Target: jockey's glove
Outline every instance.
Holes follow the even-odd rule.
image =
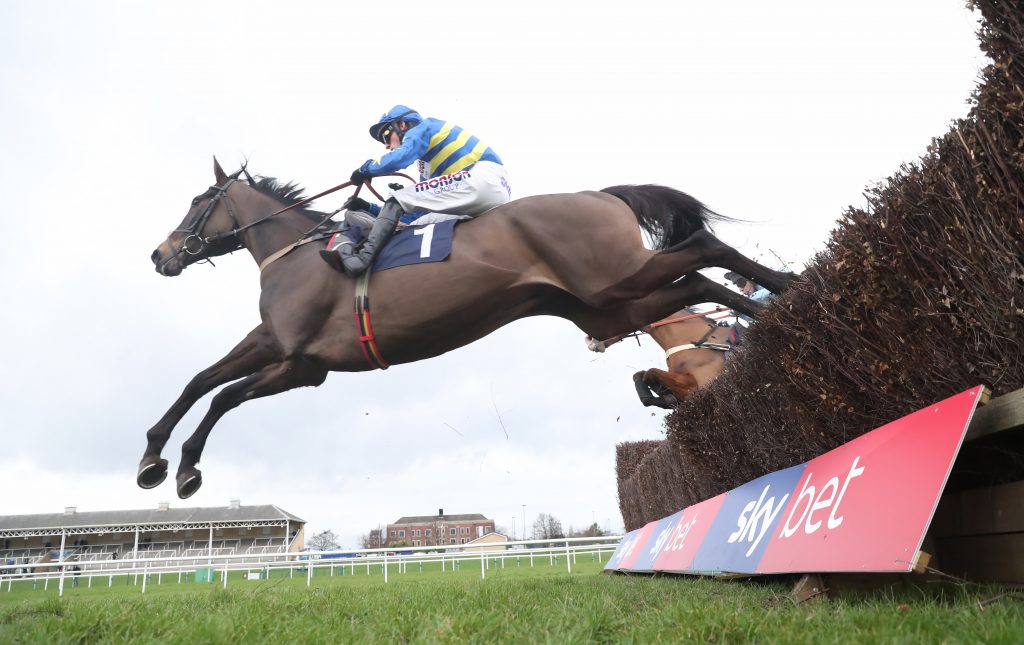
[[[350,177],[350,181],[355,185],[360,187],[362,185],[373,177],[363,172],[358,168],[353,171]]]
[[[370,204],[365,200],[357,196],[352,196],[343,204],[343,208],[358,211],[370,211]]]

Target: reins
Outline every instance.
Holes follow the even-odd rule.
[[[237,236],[241,233],[266,221],[275,216],[295,208],[300,207],[321,197],[356,184],[350,180],[283,208],[255,221],[232,230],[203,240],[206,244],[228,238]],[[357,197],[361,189],[365,186],[378,200],[385,201],[383,197],[373,187],[369,179],[357,187],[352,197]],[[398,176],[415,183],[413,179],[403,173],[392,173],[385,176]],[[308,235],[322,224],[335,213],[331,214],[304,235]]]

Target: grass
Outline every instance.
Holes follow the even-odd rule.
[[[969,585],[901,586],[879,593],[794,604],[788,598],[791,581],[730,582],[684,577],[601,576],[601,563],[579,559],[568,575],[563,557],[561,563],[491,569],[482,581],[479,568],[464,564],[461,572],[417,571],[412,565],[404,575],[392,568],[385,586],[379,569],[371,576],[318,572],[308,590],[304,574],[252,581],[231,578],[225,591],[220,584],[150,582],[145,593],[125,579],[112,586],[66,588],[64,598],[58,598],[52,585],[48,591],[4,587],[0,594],[0,643],[204,643],[245,642],[324,643],[373,642],[416,643],[509,642],[525,643],[682,642],[904,643],[957,642],[1019,643],[1024,632],[1024,605],[1015,595],[981,605],[1006,589]]]

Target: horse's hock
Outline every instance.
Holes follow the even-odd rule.
[[[642,446],[620,445],[618,475],[620,508],[628,530],[764,475],[808,460],[905,414],[983,382],[992,389],[1000,406],[1018,409],[1024,394],[998,398],[1024,387],[1024,121],[1021,117],[1024,89],[1024,9],[1020,4],[981,0],[973,4],[982,12],[981,47],[992,59],[973,98],[973,108],[915,164],[902,166],[885,183],[869,191],[868,209],[847,209],[824,250],[815,257],[801,280],[766,310],[720,377],[682,402],[666,419],[666,440]],[[983,540],[950,537],[966,522],[951,509],[973,507],[979,499],[1020,500],[1024,492],[1024,431],[1016,429],[966,443],[955,468],[932,533],[946,531],[948,563],[988,548]],[[1024,526],[993,525],[995,530],[1016,535],[1019,546]],[[958,542],[958,556],[949,549],[950,540]],[[983,570],[975,575],[994,579]]]

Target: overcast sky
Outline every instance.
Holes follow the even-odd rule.
[[[333,529],[349,547],[369,529],[407,515],[480,512],[517,534],[544,511],[579,529],[593,522],[621,531],[614,467],[615,443],[661,437],[663,413],[639,405],[629,375],[664,363],[659,348],[647,338],[595,356],[586,350],[580,330],[554,317],[519,321],[468,347],[428,361],[365,374],[332,374],[324,385],[247,403],[221,419],[206,446],[203,489],[183,503],[172,488],[182,443],[210,404],[208,396],[183,420],[165,451],[172,474],[160,488],[142,492],[133,481],[147,431],[195,373],[219,359],[257,323],[258,269],[244,251],[169,279],[156,274],[148,257],[212,180],[212,155],[230,172],[247,158],[256,173],[300,182],[310,195],[339,183],[362,161],[383,151],[365,132],[395,102],[464,126],[487,141],[506,162],[515,196],[597,189],[619,183],[660,183],[687,191],[722,213],[752,222],[718,229],[721,238],[771,266],[800,269],[824,243],[845,206],[863,204],[862,190],[922,155],[931,139],[969,111],[966,101],[986,60],[976,46],[976,19],[959,0],[529,2],[504,3],[172,2],[6,0],[0,7],[0,240],[0,331],[4,340],[0,377],[0,514],[156,507],[161,500],[176,506],[223,506],[236,496],[245,504],[274,504],[307,520],[311,531]],[[317,202],[324,211],[338,207],[342,194]]]

